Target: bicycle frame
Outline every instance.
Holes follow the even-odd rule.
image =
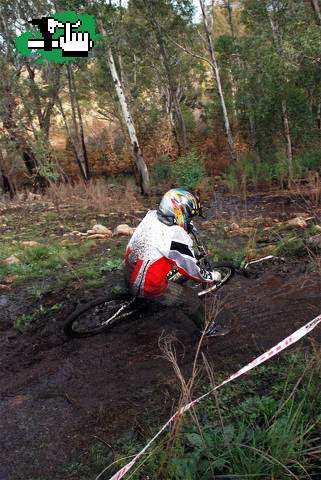
[[[211,262],[207,256],[205,243],[200,240],[199,233],[195,226],[190,221],[190,228],[188,233],[193,235],[198,249],[195,253],[195,257],[199,260],[197,261],[202,260],[207,269],[212,270],[214,269]],[[214,283],[198,293],[199,297],[203,296],[218,289],[218,285]],[[183,277],[187,282],[188,278],[184,277],[178,272],[171,277],[170,276],[170,281],[176,281]],[[185,283],[184,282],[179,283]]]

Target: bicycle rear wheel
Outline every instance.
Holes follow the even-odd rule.
[[[66,335],[72,338],[83,338],[98,334],[112,327],[121,320],[134,314],[136,310],[134,305],[135,299],[128,293],[116,293],[101,297],[100,297],[86,304],[78,306],[76,310],[69,315],[64,326],[64,331]]]

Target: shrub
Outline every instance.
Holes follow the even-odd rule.
[[[320,169],[321,163],[321,154],[319,148],[318,150],[314,150],[310,151],[298,156],[297,159],[297,163],[301,165],[302,170]]]
[[[177,163],[173,165],[172,169],[172,173],[174,180],[175,186],[188,189],[195,191],[199,185],[206,175],[204,163],[204,157],[199,157],[194,151],[187,157],[182,156],[178,158]]]
[[[154,163],[151,178],[152,176],[152,181],[154,185],[158,185],[164,183],[170,183],[170,182],[172,178],[172,169],[170,161],[167,157],[161,157],[158,161]]]
[[[273,171],[271,165],[267,162],[262,161],[258,162],[256,156],[248,152],[247,154],[240,156],[235,163],[231,164],[228,169],[224,181],[227,186],[232,193],[236,193],[242,191],[250,186],[257,188],[265,188],[271,186]]]
[[[278,154],[271,160],[262,160],[258,162],[254,154],[248,153],[238,158],[237,161],[229,166],[224,180],[226,185],[232,193],[240,192],[250,187],[259,188],[265,188],[270,187],[273,181],[282,187],[287,185],[289,178],[289,165],[287,157],[282,154]],[[293,180],[300,178],[305,173],[310,169],[317,168],[320,164],[320,153],[317,151],[312,151],[308,153],[300,156],[293,157]]]

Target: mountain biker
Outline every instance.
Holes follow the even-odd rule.
[[[183,189],[171,189],[163,195],[158,209],[149,211],[136,229],[127,246],[124,268],[125,283],[133,296],[151,299],[163,305],[180,307],[194,322],[201,332],[204,333],[205,307],[194,290],[174,282],[168,282],[167,275],[175,265],[179,273],[197,282],[202,282],[210,284],[221,279],[220,272],[202,270],[198,265],[193,248],[193,242],[188,233],[192,231],[191,220],[193,216],[198,215],[202,216],[201,204],[196,196]],[[229,329],[215,324],[214,321],[210,321],[205,336],[216,336],[228,334]]]

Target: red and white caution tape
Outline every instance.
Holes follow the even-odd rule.
[[[321,322],[321,314],[296,331],[273,347],[239,370],[208,392],[184,406],[177,411],[148,443],[133,459],[133,460],[126,465],[110,478],[110,480],[119,480],[125,475],[155,440],[173,421],[176,417],[181,415],[209,395],[214,391],[257,366],[280,352],[296,342],[312,330]],[[97,480],[101,476],[103,472],[100,473],[96,479]]]

